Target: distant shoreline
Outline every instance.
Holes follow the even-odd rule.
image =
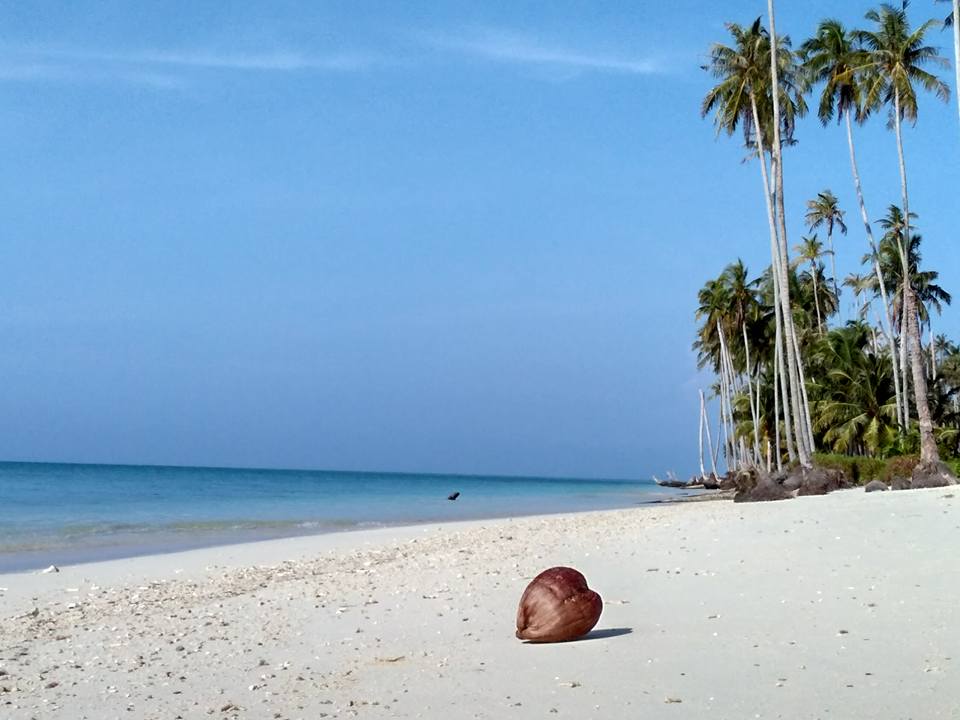
[[[0,463],[0,484],[4,489],[5,502],[0,508],[0,573],[176,552],[291,537],[317,535],[379,527],[392,527],[621,508],[683,496],[684,491],[660,488],[651,482],[393,474],[372,474],[317,471],[236,470],[180,467],[22,463]]]

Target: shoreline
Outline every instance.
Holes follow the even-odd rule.
[[[40,571],[52,565],[61,568],[111,561],[120,561],[206,549],[279,540],[362,532],[369,530],[414,527],[463,522],[504,520],[519,518],[575,514],[575,512],[600,512],[652,505],[660,505],[711,499],[712,491],[675,489],[649,494],[657,499],[638,501],[634,504],[571,512],[562,510],[528,515],[495,514],[446,520],[426,519],[414,522],[358,522],[355,526],[331,528],[315,521],[292,522],[279,524],[267,523],[257,528],[254,520],[251,527],[226,529],[215,533],[180,533],[163,529],[131,536],[136,542],[113,544],[94,544],[54,545],[14,552],[0,552],[0,586],[5,576]],[[104,536],[103,540],[121,538],[123,532]],[[287,532],[277,531],[281,525]]]
[[[957,537],[960,500],[947,488],[893,493],[843,492],[776,503],[683,502],[606,511],[390,528],[276,540],[69,567],[58,574],[2,575],[0,599],[0,716],[15,718],[190,717],[257,718],[336,717],[531,717],[549,714],[571,717],[774,717],[778,716],[868,718],[881,706],[889,717],[956,718],[960,701],[955,692],[960,634],[952,613],[960,578],[943,571],[943,557]],[[541,570],[557,564],[576,566],[605,600],[600,624],[584,641],[553,645],[525,645],[512,637],[516,604],[526,583]]]

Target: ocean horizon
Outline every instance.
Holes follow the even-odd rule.
[[[680,494],[657,486],[652,480],[597,479],[515,476],[213,467],[15,462],[0,462],[0,573],[167,552],[268,539],[380,527],[621,508],[661,501]],[[459,492],[456,501],[447,498]]]

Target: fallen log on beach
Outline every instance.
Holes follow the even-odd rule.
[[[707,476],[696,476],[687,481],[680,480],[672,476],[666,480],[662,480],[653,475],[654,482],[659,486],[680,489],[703,489],[716,490],[721,488],[721,479],[713,475]]]
[[[661,480],[654,475],[653,479],[656,484],[663,487],[678,488],[687,488],[691,487],[691,482],[687,481],[673,480]]]

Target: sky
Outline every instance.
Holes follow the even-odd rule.
[[[770,258],[759,166],[745,161],[740,139],[719,138],[698,107],[712,79],[701,69],[711,42],[726,40],[725,21],[749,23],[766,11],[763,0],[640,2],[142,2],[4,2],[0,11],[0,458],[12,460],[275,467],[639,478],[667,472],[692,473],[697,465],[698,389],[709,385],[692,352],[697,289],[739,256],[758,274]],[[918,125],[904,133],[912,202],[924,240],[924,263],[939,270],[946,289],[960,291],[956,241],[960,128],[955,104],[923,97]],[[800,242],[804,201],[831,187],[853,219],[856,211],[843,130],[806,119],[784,161],[790,243]],[[867,203],[874,219],[900,198],[894,137],[879,118],[856,132]],[[777,28],[800,42],[828,15],[858,25],[870,3],[779,0]],[[839,275],[857,271],[866,243],[856,221],[836,244]],[[947,6],[914,0],[913,21],[945,16]],[[957,335],[957,310],[948,309],[934,330]],[[952,62],[951,34],[935,30],[930,38]]]

